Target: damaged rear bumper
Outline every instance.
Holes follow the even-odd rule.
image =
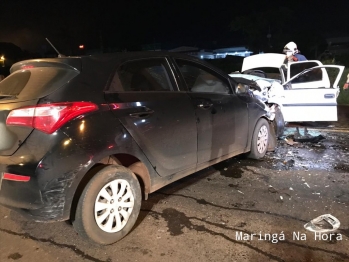
[[[3,206],[25,209],[38,209],[44,206],[44,201],[43,203],[41,192],[39,189],[35,180],[31,180],[27,182],[10,181],[2,179],[0,194],[0,204],[5,205]]]

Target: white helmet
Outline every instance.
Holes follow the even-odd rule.
[[[290,42],[286,44],[283,51],[284,53],[291,52],[292,52],[292,56],[293,55],[299,52],[297,48],[297,46],[294,42]]]

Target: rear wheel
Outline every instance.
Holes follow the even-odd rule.
[[[73,225],[75,229],[81,236],[97,243],[106,245],[111,244],[119,240],[129,233],[136,221],[139,214],[141,203],[141,191],[139,183],[135,175],[128,169],[122,166],[109,165],[98,172],[95,175],[86,186],[79,200],[77,207]]]
[[[251,143],[251,150],[248,156],[249,158],[258,159],[264,157],[266,153],[268,148],[269,138],[269,125],[266,119],[262,118],[260,119],[259,119],[255,127]]]

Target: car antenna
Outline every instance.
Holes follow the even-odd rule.
[[[49,40],[48,38],[45,38],[47,41],[57,53],[59,58],[63,57],[67,57],[65,55],[61,54]]]

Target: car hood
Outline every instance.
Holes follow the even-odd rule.
[[[280,68],[284,62],[287,55],[283,54],[271,53],[267,53],[265,54],[260,54],[254,55],[244,58],[242,68],[242,72],[253,69],[258,68],[268,67],[275,68]]]

